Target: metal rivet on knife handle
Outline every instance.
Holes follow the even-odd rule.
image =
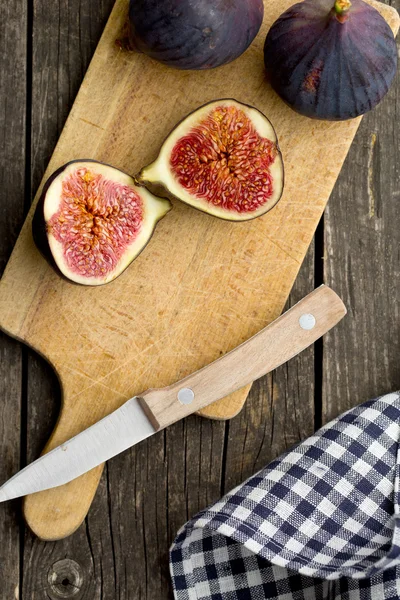
[[[186,404],[191,404],[194,399],[195,396],[193,390],[189,388],[184,388],[180,389],[177,395],[179,401],[183,404],[188,405]]]
[[[304,330],[310,330],[314,328],[316,324],[316,320],[313,314],[302,314],[299,320],[300,327]]]

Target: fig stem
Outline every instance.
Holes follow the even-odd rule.
[[[139,178],[139,174],[135,175],[131,175],[131,177],[133,180],[135,185],[139,187],[142,187],[143,185],[140,180]]]
[[[340,15],[345,15],[349,10],[352,4],[351,4],[350,0],[336,0],[334,5],[334,9],[337,15],[342,16]]]

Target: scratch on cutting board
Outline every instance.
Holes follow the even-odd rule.
[[[299,263],[303,262],[293,255],[285,248],[278,243],[277,240],[273,239],[269,236],[265,236],[271,244],[275,246],[279,251],[283,253],[283,255],[293,261],[297,264],[301,264]]]
[[[70,400],[74,400],[94,387],[98,385],[107,390],[111,392],[122,399],[124,399],[124,395],[118,390],[104,383],[105,376],[98,380],[97,380],[88,376],[87,375],[87,379],[92,382],[91,384],[86,387],[82,387],[78,392],[70,396]],[[73,374],[75,372],[79,375],[81,375],[80,371],[73,371],[75,370],[67,366],[67,370]]]
[[[104,128],[87,120],[80,117],[80,121],[81,121],[94,127],[104,131]]]
[[[87,375],[84,375],[88,380],[94,382],[89,385],[72,396],[71,395],[71,399],[74,399],[80,395],[81,393],[86,392],[95,386],[99,385],[116,393],[121,395],[121,393],[114,389],[110,386],[104,383],[104,380],[119,370],[122,370],[135,361],[137,357],[129,357],[126,361],[119,365],[114,369],[111,370],[105,375],[96,380]],[[151,348],[156,345],[161,345],[162,348],[162,342],[170,337],[169,331],[162,337],[150,344],[142,351],[140,356],[144,357]],[[74,371],[73,367],[68,366],[67,369],[73,373]],[[142,366],[146,369],[144,361]],[[144,372],[142,371],[144,370],[140,371],[140,375]],[[75,371],[81,375],[80,371]],[[137,365],[135,365],[135,366],[137,370]]]
[[[370,143],[368,155],[368,188],[369,210],[369,218],[375,217],[375,204],[374,181],[374,173],[373,168],[374,150],[377,139],[377,134],[372,132]]]

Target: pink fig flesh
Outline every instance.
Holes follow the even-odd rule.
[[[257,109],[232,99],[223,99],[214,101],[199,108],[181,121],[164,142],[156,161],[142,170],[138,177],[144,185],[151,184],[164,186],[168,193],[182,201],[209,214],[231,221],[244,221],[263,215],[279,202],[283,189],[283,163],[276,135],[270,121]]]
[[[100,285],[113,280],[127,267],[146,245],[153,232],[156,223],[170,208],[169,201],[152,196],[148,191],[136,186],[132,178],[115,168],[92,161],[80,161],[67,164],[54,175],[46,186],[33,223],[35,240],[39,238],[38,229],[45,232],[47,249],[51,255],[52,261],[65,277],[77,283],[88,285]]]

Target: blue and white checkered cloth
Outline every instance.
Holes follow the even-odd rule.
[[[393,393],[361,405],[347,412],[286,453],[213,505],[197,515],[180,530],[170,552],[170,567],[176,600],[326,600],[400,600],[400,535],[399,490],[400,393]]]

